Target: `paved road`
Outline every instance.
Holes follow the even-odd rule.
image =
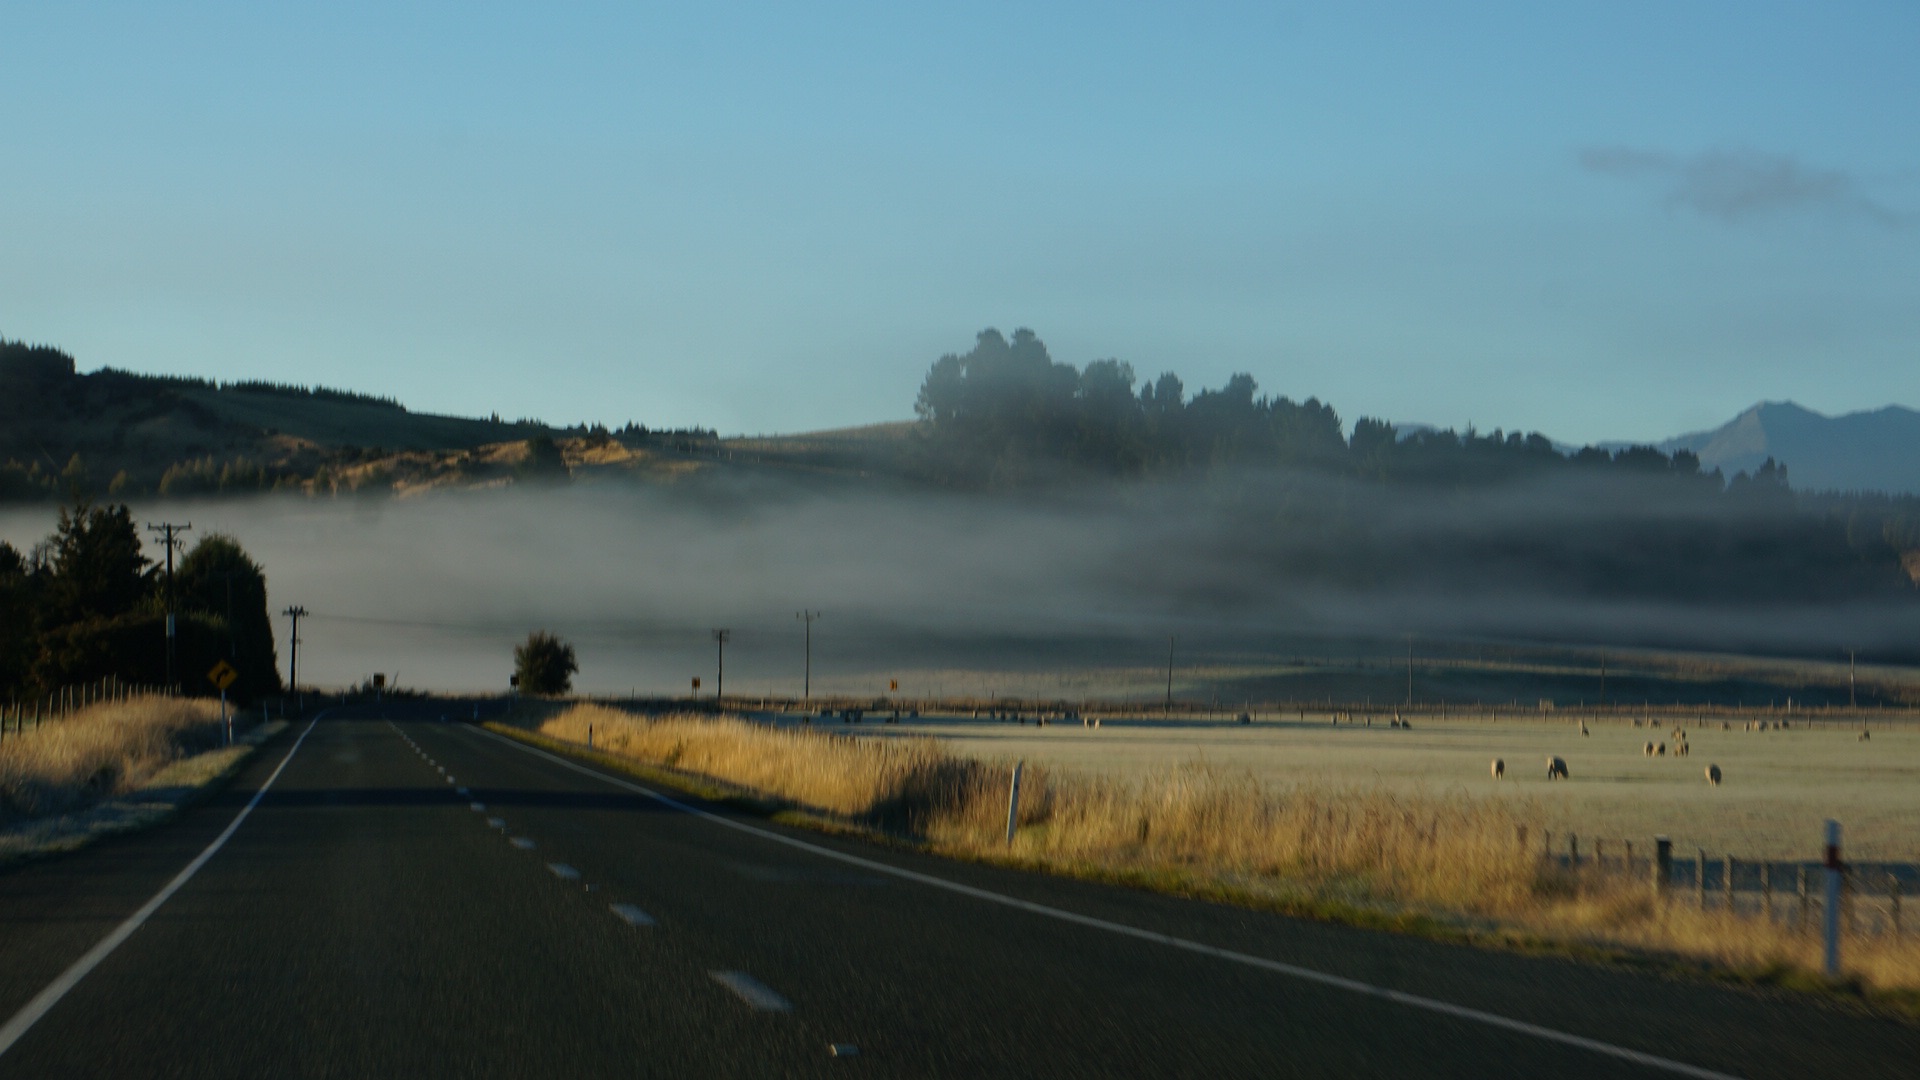
[[[715,821],[471,727],[401,711],[335,715],[316,724],[248,818],[187,882],[0,1055],[0,1077],[525,1076],[1681,1076],[1655,1058],[1734,1076],[1915,1076],[1920,1028],[1796,1000],[1478,951],[916,856],[725,816]],[[218,838],[286,756],[298,729],[273,742],[224,795],[158,830],[0,873],[0,1017],[14,1016]],[[1356,981],[1352,988],[1311,979],[1289,966]]]

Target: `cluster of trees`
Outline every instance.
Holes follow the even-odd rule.
[[[166,613],[169,609],[168,582],[163,566],[145,555],[140,532],[127,507],[76,502],[61,509],[55,533],[26,553],[0,542],[0,692],[23,699],[61,687],[115,677],[126,683],[159,686],[167,681]],[[280,689],[264,572],[230,536],[209,533],[176,562],[170,606],[176,614],[175,683],[189,695],[215,692],[203,675],[222,659],[231,663],[241,676],[233,691],[245,699]]]
[[[1010,338],[988,328],[967,353],[944,355],[930,367],[914,404],[927,436],[920,469],[939,480],[985,486],[1013,485],[1044,477],[1062,466],[1121,477],[1223,466],[1304,467],[1370,480],[1433,484],[1469,484],[1505,480],[1551,468],[1610,469],[1637,475],[1666,475],[1716,492],[1727,485],[1718,472],[1701,472],[1699,458],[1685,450],[1670,456],[1648,446],[1611,452],[1591,447],[1564,455],[1541,433],[1401,431],[1386,421],[1362,417],[1348,437],[1334,408],[1311,397],[1302,402],[1260,395],[1253,376],[1236,373],[1221,387],[1188,396],[1182,380],[1172,371],[1142,383],[1128,363],[1099,359],[1080,369],[1054,361],[1033,330],[1020,329]],[[1771,484],[1776,467],[1769,464],[1761,484]]]
[[[1334,465],[1348,450],[1336,412],[1316,400],[1256,397],[1257,387],[1250,375],[1236,375],[1220,390],[1204,390],[1188,400],[1181,380],[1170,372],[1136,391],[1132,366],[1115,360],[1098,360],[1081,370],[1053,360],[1032,330],[1017,330],[1010,340],[992,328],[979,334],[972,351],[940,357],[928,372],[914,407],[926,425],[929,442],[919,468],[945,481],[996,486],[1029,481],[1060,465],[1131,477],[1154,471],[1241,463]]]

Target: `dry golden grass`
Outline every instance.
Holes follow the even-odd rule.
[[[593,744],[606,753],[710,777],[810,809],[925,841],[940,852],[1141,881],[1266,903],[1292,910],[1424,916],[1466,932],[1700,961],[1746,976],[1800,976],[1819,970],[1819,946],[1813,935],[1763,917],[1697,910],[1688,894],[1657,900],[1646,878],[1592,869],[1576,873],[1540,857],[1538,834],[1528,844],[1523,825],[1538,813],[1523,800],[1393,790],[1265,784],[1248,772],[1199,764],[1120,778],[1033,765],[1024,771],[1019,829],[1012,846],[1005,839],[1009,763],[957,756],[932,738],[863,739],[813,730],[774,729],[737,719],[694,715],[642,716],[598,705],[528,706],[519,724],[556,740]],[[1920,991],[1920,941],[1877,936],[1848,944],[1848,974],[1873,990]]]
[[[220,736],[219,706],[207,701],[140,696],[124,702],[101,704],[18,734],[10,731],[0,743],[0,825],[77,810],[133,789],[178,758],[215,744]]]

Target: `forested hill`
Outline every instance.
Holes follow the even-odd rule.
[[[231,481],[236,469],[247,471],[247,487],[270,487],[276,475],[310,474],[343,448],[433,449],[474,446],[527,436],[545,426],[416,414],[389,399],[352,392],[257,382],[218,384],[200,379],[141,375],[108,369],[79,374],[73,358],[56,348],[0,341],[0,499],[17,500],[61,495],[76,485],[98,492],[134,494],[158,492],[171,469],[177,478],[195,471],[226,470]]]
[[[928,371],[915,404],[921,425],[905,456],[911,470],[937,484],[979,489],[1040,490],[1092,476],[1161,480],[1211,490],[1213,502],[1231,504],[1240,527],[1221,550],[1356,585],[1408,588],[1510,584],[1622,599],[1805,602],[1879,597],[1910,605],[1920,580],[1920,498],[1871,494],[1795,493],[1785,464],[1769,459],[1730,477],[1703,469],[1695,453],[1647,446],[1562,453],[1541,434],[1421,431],[1404,435],[1387,422],[1362,418],[1344,438],[1342,420],[1328,403],[1261,396],[1253,377],[1235,374],[1222,388],[1190,395],[1171,372],[1143,384],[1127,364],[1103,359],[1079,369],[1053,360],[1035,333],[986,330],[968,353],[943,356]]]

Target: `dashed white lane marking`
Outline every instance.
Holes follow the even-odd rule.
[[[321,716],[316,715],[279,764],[233,820],[200,854],[148,901],[46,987],[0,1028],[0,1056],[4,1053],[60,1000],[132,935],[169,899],[192,878],[224,845],[253,811],[292,759]]]
[[[581,877],[581,872],[570,865],[562,863],[550,863],[546,866],[552,874],[564,881],[578,881]]]
[[[850,1057],[857,1056],[859,1052],[857,1045],[847,1043],[829,1043],[829,1049],[830,1055],[836,1057]]]
[[[456,783],[455,778],[450,775],[446,777],[446,781],[450,786]]]
[[[814,855],[1041,916],[1281,974],[1299,980],[1577,1048],[1664,1072],[1706,1080],[1740,1080],[1735,1076],[1626,1047],[1485,1011],[1262,957],[1210,945],[1009,896],[814,844],[694,807],[653,790],[604,773],[482,728],[476,731],[519,750],[721,826]]]
[[[780,1012],[790,1012],[793,1008],[792,1004],[773,990],[744,972],[736,971],[709,971],[710,977],[733,992],[754,1009],[761,1011]]]
[[[634,905],[623,903],[615,903],[610,905],[610,909],[615,915],[634,927],[650,927],[656,925],[656,920],[641,909]]]
[[[504,819],[497,817],[489,817],[486,822],[490,828],[497,829],[504,829],[506,826]]]
[[[474,812],[484,812],[486,808],[485,804],[481,802],[476,801],[470,803],[470,809]]]
[[[523,850],[532,850],[537,846],[532,839],[524,837],[515,837],[510,840],[513,847]]]

